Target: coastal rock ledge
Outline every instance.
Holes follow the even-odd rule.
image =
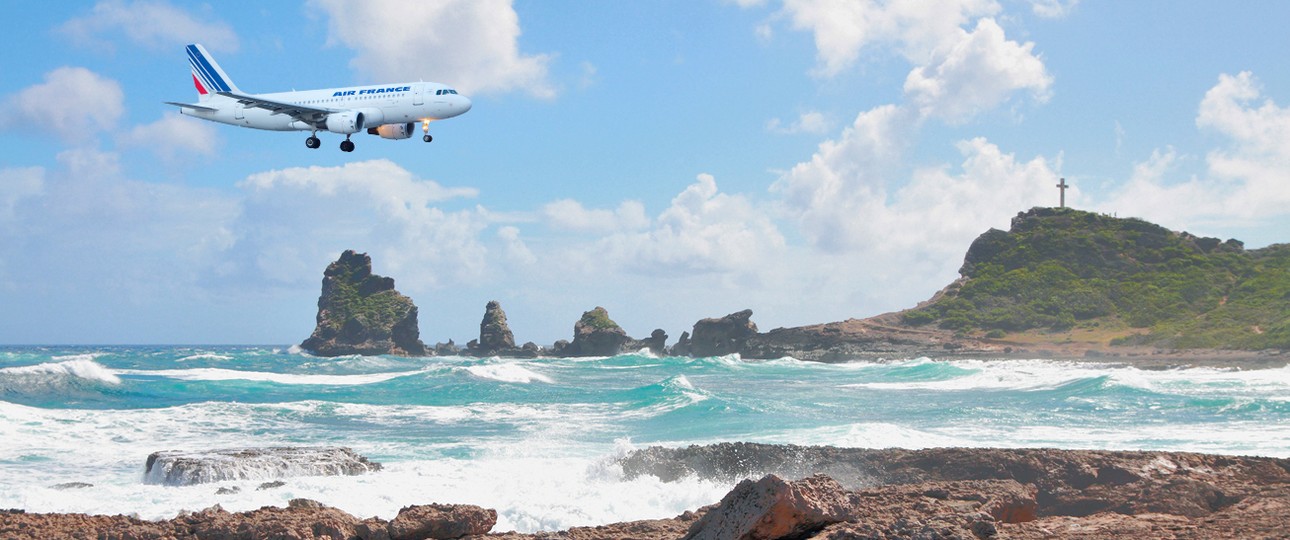
[[[394,289],[394,279],[373,274],[371,258],[366,254],[347,250],[325,270],[318,306],[317,323],[313,334],[299,346],[316,356],[378,355],[422,356],[427,354],[426,345],[420,340],[417,317],[418,309],[411,299]]]
[[[381,470],[382,465],[343,447],[261,447],[251,448],[192,451],[165,451],[155,452],[148,456],[145,466],[144,483],[178,486],[234,480],[275,480],[284,478],[306,476],[352,476]]]

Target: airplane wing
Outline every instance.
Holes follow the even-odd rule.
[[[274,114],[284,114],[302,122],[316,126],[324,123],[328,115],[336,111],[332,109],[319,108],[264,99],[259,97],[229,92],[217,92],[218,95],[233,99],[247,107],[261,108],[270,111]]]
[[[211,107],[201,105],[184,103],[174,102],[164,102],[164,104],[177,106],[183,108],[202,111],[213,112],[218,110],[218,109]]]

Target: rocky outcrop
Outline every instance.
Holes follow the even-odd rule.
[[[597,307],[592,310],[585,312],[574,327],[574,339],[566,345],[560,346],[559,341],[554,352],[557,356],[568,357],[603,356],[612,356],[623,352],[625,346],[633,341],[620,326],[611,319],[604,307]]]
[[[790,483],[774,475],[767,475],[758,481],[744,480],[723,498],[717,505],[691,526],[684,540],[771,539],[804,537],[829,525],[850,519],[857,502],[833,479],[821,475]]]
[[[184,513],[168,521],[146,521],[124,516],[92,516],[80,514],[30,514],[20,511],[0,511],[0,538],[19,540],[40,540],[73,538],[208,540],[399,540],[450,539],[486,534],[496,521],[496,512],[469,505],[431,505],[404,508],[395,519],[387,522],[378,518],[360,520],[345,512],[308,499],[292,499],[286,508],[266,507],[248,512],[230,513],[217,505],[196,513]]]
[[[487,303],[485,313],[480,325],[480,333],[477,350],[482,354],[487,355],[497,354],[498,351],[506,351],[515,349],[516,347],[512,332],[508,326],[506,316],[498,301],[494,300]]]
[[[706,357],[727,355],[742,352],[746,341],[758,334],[757,325],[751,321],[752,310],[746,309],[720,318],[711,318],[703,319],[695,323],[688,343],[689,355],[696,357]]]
[[[165,451],[155,452],[148,456],[145,466],[144,483],[177,486],[233,480],[270,480],[293,477],[311,476],[357,475],[381,470],[382,466],[348,448],[338,447],[265,447],[255,448],[191,451]]]
[[[388,523],[387,532],[391,540],[450,539],[459,538],[470,535],[481,535],[487,533],[496,524],[497,514],[495,510],[487,509],[472,505],[452,505],[432,504],[406,507],[401,509],[396,517]]]
[[[325,270],[318,305],[317,323],[313,334],[300,345],[302,349],[318,356],[365,355],[383,355],[421,356],[427,353],[426,346],[420,341],[416,307],[411,299],[395,290],[392,278],[372,274],[371,261],[369,255],[347,250]]]
[[[794,479],[823,472],[854,488],[873,485],[980,480],[1009,480],[1035,487],[1036,516],[1086,516],[1104,512],[1127,514],[1164,513],[1192,518],[1206,516],[1235,504],[1271,485],[1290,490],[1290,459],[1235,457],[1175,452],[1124,452],[1089,450],[944,448],[921,450],[887,449],[851,449],[734,443],[676,449],[650,448],[627,455],[621,463],[628,477],[649,473],[666,481],[691,475],[728,480],[770,473]],[[1033,511],[1017,508],[1012,511],[1025,516]]]

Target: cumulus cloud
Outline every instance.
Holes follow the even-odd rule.
[[[813,32],[819,62],[814,73],[823,76],[833,76],[852,66],[865,48],[871,45],[889,45],[912,62],[921,64],[935,51],[947,48],[955,41],[961,27],[974,18],[996,14],[1001,9],[994,0],[952,0],[945,2],[928,2],[917,0],[894,0],[883,2],[872,0],[784,0],[783,12],[790,20],[794,29]]]
[[[120,136],[119,142],[122,146],[147,148],[164,159],[173,160],[182,154],[187,153],[209,156],[214,155],[220,139],[216,130],[212,123],[184,117],[176,112],[165,116],[153,123],[136,126]]]
[[[1098,204],[1107,210],[1185,226],[1208,224],[1256,223],[1260,220],[1290,214],[1290,191],[1284,185],[1290,175],[1290,110],[1262,96],[1260,85],[1252,73],[1242,72],[1235,76],[1222,74],[1214,87],[1207,91],[1198,108],[1196,123],[1199,128],[1211,131],[1225,138],[1226,144],[1205,156],[1206,174],[1177,180],[1179,165],[1185,158],[1172,149],[1157,150],[1146,160],[1136,165],[1129,181],[1109,199]]]
[[[446,188],[430,180],[421,179],[388,160],[373,160],[332,167],[289,168],[254,174],[236,185],[246,192],[242,215],[235,225],[239,266],[225,268],[225,274],[258,276],[275,283],[294,284],[317,273],[317,268],[346,248],[367,250],[414,287],[432,287],[480,280],[486,267],[486,249],[478,237],[489,223],[478,210],[446,211],[435,204],[452,199],[477,195],[473,188]]]
[[[785,126],[780,119],[774,118],[767,122],[767,130],[775,133],[786,134],[814,134],[819,135],[823,134],[830,129],[829,122],[823,114],[817,111],[808,111],[800,115],[798,119]]]
[[[510,0],[457,0],[409,3],[398,0],[376,0],[358,3],[344,0],[311,0],[310,5],[329,14],[329,40],[358,50],[350,66],[369,76],[383,80],[434,80],[453,85],[466,93],[522,90],[541,98],[554,97],[556,91],[548,80],[549,55],[524,55],[519,50],[520,22]]]
[[[150,0],[136,0],[127,3],[121,0],[104,0],[97,3],[89,14],[69,20],[60,27],[60,31],[79,43],[96,47],[103,46],[107,43],[99,38],[102,34],[113,33],[137,44],[157,50],[177,50],[188,43],[199,42],[210,50],[234,52],[239,48],[239,40],[233,30],[224,22],[205,20],[211,18],[208,13],[199,18],[164,1]]]
[[[570,199],[563,199],[546,204],[542,209],[542,214],[546,221],[555,229],[582,232],[598,232],[602,233],[642,229],[650,225],[650,220],[646,215],[644,207],[639,201],[625,201],[615,210],[599,209],[587,209],[580,202]]]
[[[81,67],[61,67],[47,73],[43,83],[30,86],[7,98],[0,110],[0,128],[12,130],[28,130],[43,131],[60,137],[68,141],[77,141],[92,133],[113,129],[124,112],[124,94],[118,82]]]
[[[0,222],[14,218],[14,209],[20,199],[39,195],[43,189],[45,173],[44,167],[17,167],[0,169]]]
[[[1080,0],[1031,0],[1032,8],[1033,12],[1037,15],[1044,18],[1063,18],[1075,10]]]
[[[952,123],[965,121],[979,112],[992,109],[1009,98],[1016,90],[1029,90],[1037,101],[1046,101],[1052,80],[1043,63],[1033,52],[1033,43],[1020,44],[1006,39],[1003,29],[990,17],[979,20],[973,32],[954,29],[961,39],[947,50],[937,53],[932,63],[912,69],[906,80],[904,90],[923,115],[937,117]]]

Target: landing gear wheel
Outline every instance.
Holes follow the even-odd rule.
[[[427,143],[431,142],[434,139],[429,135],[427,134],[423,136],[423,141]]]
[[[340,149],[345,152],[351,152],[355,149],[355,144],[350,140],[346,139],[340,143]]]
[[[305,142],[307,148],[314,149],[319,148],[320,144],[320,140],[314,136],[308,137]]]

